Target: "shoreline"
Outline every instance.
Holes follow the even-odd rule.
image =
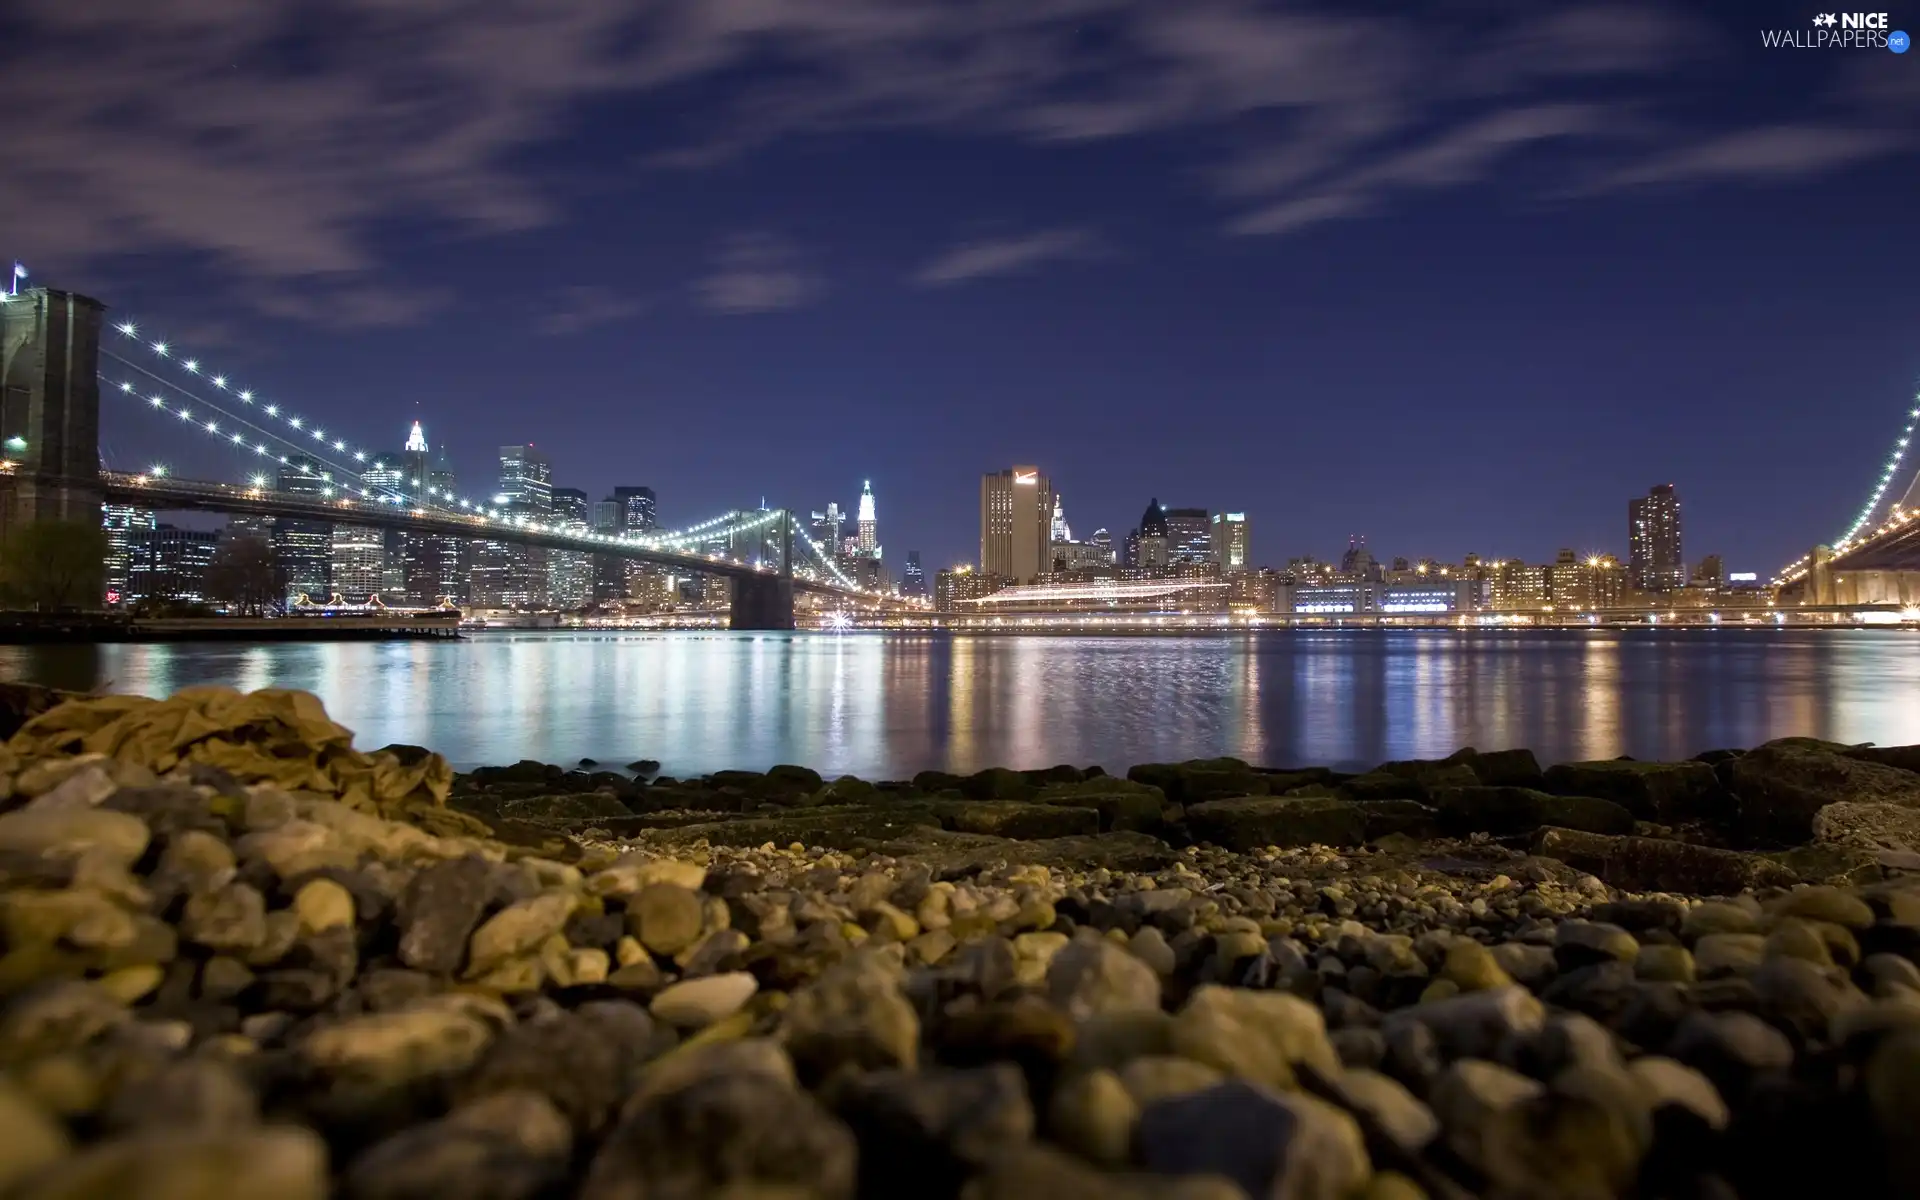
[[[1312,1198],[1893,1195],[1920,1190],[1920,1107],[1907,1084],[1920,1075],[1920,856],[1890,843],[1920,836],[1920,747],[1869,748],[1797,738],[1675,762],[1538,763],[1529,750],[1476,751],[1346,773],[1217,759],[1136,765],[1122,778],[1074,767],[872,782],[785,767],[680,780],[527,762],[461,774],[420,746],[360,750],[307,694],[194,689],[167,700],[83,698],[40,710],[0,749],[0,1065],[0,1124],[13,1151],[0,1182],[28,1195],[187,1196],[187,1180],[221,1179],[221,1194],[274,1200],[484,1194],[515,1200],[750,1191],[814,1196]]]

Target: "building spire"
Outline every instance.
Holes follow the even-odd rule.
[[[412,424],[410,434],[404,446],[405,451],[411,453],[427,453],[429,448],[425,438],[421,421],[415,420]]]

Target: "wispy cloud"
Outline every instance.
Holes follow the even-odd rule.
[[[765,233],[742,234],[729,239],[718,254],[714,270],[696,285],[697,298],[704,307],[722,314],[751,314],[793,309],[813,301],[824,292],[824,280],[804,267],[798,249],[784,239]]]
[[[539,325],[541,332],[550,335],[571,335],[597,326],[627,320],[641,312],[645,306],[638,299],[599,285],[566,287],[552,300]]]
[[[1574,191],[1590,193],[1637,187],[1780,179],[1811,175],[1913,149],[1918,141],[1913,135],[1881,130],[1790,124],[1744,130],[1688,141],[1602,175],[1596,182]]]
[[[974,240],[951,247],[915,273],[914,280],[924,286],[944,286],[987,277],[1019,273],[1051,260],[1087,258],[1097,251],[1097,242],[1087,230],[1067,228],[1042,231],[1023,235]]]

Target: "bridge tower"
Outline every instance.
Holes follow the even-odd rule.
[[[792,565],[793,532],[791,510],[783,510],[780,519],[781,541],[781,568],[778,575],[754,575],[738,576],[733,579],[729,628],[735,630],[791,630],[795,629]]]
[[[98,346],[105,306],[86,296],[45,288],[31,288],[0,303],[0,457],[13,464],[10,473],[0,476],[0,535],[18,524],[46,521],[100,522]]]

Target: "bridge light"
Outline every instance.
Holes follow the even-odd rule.
[[[298,417],[292,417],[287,420],[291,426],[296,429],[300,429],[302,426],[302,420]]]
[[[227,386],[224,376],[215,376],[212,381],[215,387],[224,390]]]
[[[184,421],[192,419],[189,411],[183,407],[183,408],[179,410],[179,417]]]
[[[167,473],[167,469],[164,465],[156,464],[150,468],[150,474],[154,477],[158,478],[165,477]]]
[[[252,391],[248,390],[242,390],[239,394],[239,398],[244,402],[251,403],[253,399]],[[269,406],[268,411],[270,415],[274,414],[276,410],[273,406]]]
[[[210,432],[217,432],[217,421],[209,420],[206,424],[206,429]]]
[[[232,443],[236,445],[242,445],[244,440],[243,434],[239,432],[235,432],[231,438]]]
[[[166,342],[155,342],[152,347],[155,353],[162,357],[166,357],[169,352]]]
[[[137,332],[137,327],[133,322],[129,321],[120,324],[116,327],[120,333],[129,337],[134,336]]]
[[[122,382],[119,386],[123,393],[131,393],[133,390],[133,386],[131,382]]]
[[[364,462],[366,457],[365,452],[355,452],[354,457],[356,462]]]
[[[164,398],[158,395],[153,395],[150,400],[152,406],[158,408],[163,408],[165,403]]]
[[[199,365],[196,360],[189,359],[184,362],[185,369],[192,373],[198,373],[199,369]]]

